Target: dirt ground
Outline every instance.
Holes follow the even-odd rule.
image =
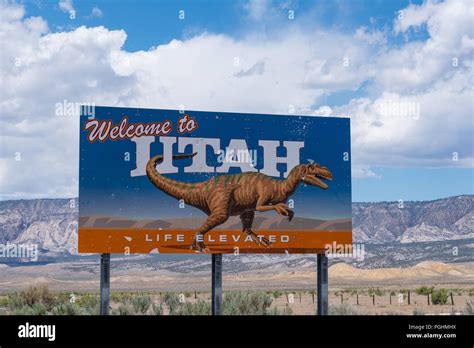
[[[454,264],[446,264],[438,262],[424,262],[412,267],[402,268],[370,269],[358,269],[346,264],[337,264],[329,268],[329,307],[344,314],[415,314],[451,314],[463,312],[466,306],[466,301],[474,300],[474,263]],[[287,304],[292,310],[293,314],[310,315],[316,313],[316,306],[310,291],[316,288],[316,270],[312,267],[304,267],[296,269],[267,269],[237,273],[223,273],[223,291],[256,291],[265,292],[272,296],[277,295],[272,304],[282,310]],[[84,292],[97,293],[99,288],[99,277],[96,269],[83,264],[65,263],[50,264],[24,267],[10,267],[6,265],[0,265],[0,295],[26,289],[30,286],[48,285],[49,291],[79,293]],[[188,293],[187,301],[194,301],[194,291],[199,292],[199,298],[210,301],[210,272],[177,273],[164,270],[142,269],[111,270],[111,293],[123,291],[156,293],[163,292]],[[444,288],[453,295],[454,306],[449,296],[446,305],[428,305],[426,296],[416,294],[415,290],[422,286],[433,287],[437,289]],[[403,301],[399,303],[399,293],[405,293]],[[371,293],[377,288],[374,305]],[[410,305],[406,296],[406,290],[410,290]]]
[[[398,315],[402,314],[409,315],[413,315],[415,310],[420,314],[428,315],[431,314],[448,314],[461,313],[465,310],[466,301],[472,300],[474,303],[474,297],[469,296],[467,288],[460,292],[458,287],[452,289],[448,289],[448,293],[453,292],[454,305],[452,307],[450,297],[447,305],[439,305],[427,304],[427,296],[423,295],[417,295],[414,290],[410,294],[410,306],[408,303],[406,297],[402,303],[398,303],[398,296],[392,296],[392,304],[390,304],[390,290],[385,290],[387,293],[381,296],[375,296],[375,306],[373,303],[373,298],[367,294],[362,294],[358,295],[359,303],[357,306],[357,296],[343,293],[343,303],[350,306],[351,314],[366,315]],[[310,315],[316,313],[316,306],[313,302],[312,294],[304,293],[301,296],[301,303],[299,297],[299,293],[295,290],[294,300],[293,304],[288,302],[286,296],[279,297],[274,302],[278,308],[283,308],[287,303],[295,314],[304,315]],[[330,288],[329,299],[329,306],[341,306],[341,297],[340,292]],[[359,289],[357,290],[364,293],[367,289]]]
[[[474,298],[473,289],[456,287],[446,287],[448,294],[453,293],[454,306],[452,305],[450,296],[446,305],[433,305],[430,297],[430,304],[428,304],[427,296],[416,294],[416,289],[410,289],[410,305],[408,302],[406,292],[402,303],[398,302],[398,293],[396,289],[377,289],[385,294],[382,295],[375,295],[375,305],[373,302],[373,297],[368,294],[369,288],[349,289],[353,292],[357,291],[359,295],[343,292],[344,289],[330,289],[329,294],[329,305],[331,310],[343,307],[345,311],[332,314],[359,315],[411,315],[415,314],[422,315],[456,315],[464,313],[466,302],[471,300],[474,305]],[[282,311],[286,307],[291,308],[293,315],[314,315],[316,312],[316,296],[305,290],[281,291],[275,299],[275,292],[267,292],[273,299],[272,304],[270,308],[275,307]],[[195,303],[199,300],[211,301],[211,293],[197,293],[197,299],[194,293],[186,293],[185,302]],[[158,293],[151,296],[156,304],[162,299]],[[391,298],[391,305],[390,302],[390,292],[396,293]],[[112,304],[112,309],[119,306],[115,304]],[[163,314],[168,314],[166,307]],[[341,303],[341,293],[343,298]],[[176,293],[179,295],[185,293]]]

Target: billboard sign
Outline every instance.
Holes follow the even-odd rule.
[[[306,253],[323,252],[327,244],[352,245],[350,139],[349,119],[334,117],[291,116],[105,107],[95,107],[94,114],[83,112],[80,118],[80,166],[78,251],[82,253],[189,253],[202,252],[225,253]]]

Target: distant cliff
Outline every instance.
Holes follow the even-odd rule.
[[[353,203],[353,220],[354,242],[363,242],[367,244],[430,242],[474,238],[474,195],[462,195],[433,201],[413,202],[404,202],[401,208],[398,202],[360,203]],[[75,254],[77,241],[78,211],[78,204],[77,199],[36,199],[28,200],[0,201],[0,243],[12,242],[23,243],[37,243],[45,254],[66,256],[71,254]],[[270,215],[258,223],[259,226],[278,228],[275,216]]]
[[[401,205],[397,202],[363,203],[356,203],[352,204],[353,222],[353,231],[354,241],[373,243],[383,243],[397,241],[404,243],[427,241],[437,241],[470,238],[474,238],[474,195],[461,195],[432,201],[410,202],[405,202]]]

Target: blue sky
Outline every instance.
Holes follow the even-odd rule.
[[[419,5],[422,1],[351,0],[339,1],[314,0],[308,1],[281,1],[280,5],[289,4],[278,10],[270,21],[259,24],[249,20],[246,9],[247,1],[214,0],[176,1],[157,0],[143,1],[124,0],[120,1],[106,0],[98,1],[84,0],[73,3],[77,18],[72,23],[68,13],[61,11],[57,1],[25,1],[28,13],[34,16],[41,16],[47,20],[52,31],[61,31],[83,25],[90,26],[102,25],[110,29],[124,29],[128,37],[124,48],[130,51],[147,50],[151,47],[167,43],[174,39],[184,39],[202,32],[222,33],[235,37],[241,36],[259,26],[259,30],[268,31],[274,30],[283,24],[289,26],[301,23],[306,26],[317,27],[335,27],[343,32],[352,32],[361,25],[381,29],[393,20],[398,11],[411,3]],[[292,9],[296,12],[294,22],[287,22],[288,9]],[[98,7],[102,12],[102,17],[91,16],[93,7]],[[180,10],[185,10],[185,20],[176,21]],[[393,38],[394,43],[398,40]]]
[[[0,159],[3,168],[0,172],[2,199],[76,196],[78,186],[78,127],[75,118],[59,118],[51,113],[55,104],[64,100],[76,102],[91,101],[99,105],[128,106],[175,109],[182,103],[196,110],[271,113],[288,113],[289,106],[302,115],[350,116],[352,120],[353,168],[352,196],[354,201],[429,200],[453,195],[474,193],[473,164],[472,76],[473,33],[472,21],[467,14],[472,5],[469,1],[388,1],[378,0],[356,1],[260,1],[32,1],[2,4],[5,15],[0,20],[10,25],[0,28],[6,40],[3,55],[6,88],[1,100],[6,107],[2,124]],[[394,104],[414,104],[422,110],[419,118],[381,113],[380,106]],[[15,161],[15,153],[20,153],[31,162]],[[346,55],[350,60],[349,69],[341,66]],[[233,56],[240,58],[238,65],[232,66]],[[180,9],[184,11],[185,20],[178,19]],[[75,19],[70,18],[69,9],[75,10]],[[294,19],[288,19],[289,10],[294,11]],[[13,63],[19,59],[24,63],[19,67]],[[455,152],[460,159],[452,160]]]

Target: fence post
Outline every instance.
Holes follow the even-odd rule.
[[[222,254],[216,254],[212,253],[212,285],[212,315],[222,315]]]
[[[100,273],[100,315],[109,315],[110,291],[110,254],[108,253],[101,254]]]
[[[317,257],[317,315],[328,315],[328,259],[326,255],[318,252]]]

